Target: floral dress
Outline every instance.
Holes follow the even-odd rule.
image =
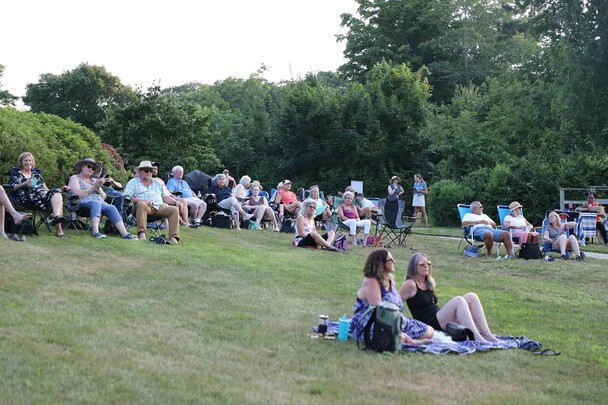
[[[350,323],[349,336],[364,341],[364,329],[372,313],[371,311],[361,318],[370,305],[367,300],[361,300],[358,296],[354,308],[354,314]],[[415,339],[423,335],[428,330],[428,325],[420,321],[406,318],[402,313],[401,317],[402,323],[402,331],[412,338]],[[381,295],[382,301],[389,302],[397,306],[402,312],[403,308],[403,303],[392,279],[390,282],[390,291],[381,286]],[[373,335],[373,324],[369,334]]]
[[[61,193],[61,189],[50,189],[47,193],[42,186],[45,182],[41,174],[37,169],[31,172],[31,178],[37,180],[37,184],[36,187],[23,187],[15,191],[18,201],[23,205],[27,207],[33,205],[38,209],[45,211],[50,203],[52,196],[56,193]],[[18,185],[27,181],[29,179],[20,172],[18,170],[11,178],[11,186]]]

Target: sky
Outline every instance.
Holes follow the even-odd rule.
[[[2,34],[0,41],[0,62],[5,68],[0,84],[0,88],[18,96],[24,96],[26,84],[38,82],[41,74],[48,73],[58,75],[75,68],[82,62],[102,66],[126,85],[147,87],[155,83],[165,88],[195,81],[210,84],[230,77],[247,78],[264,64],[270,70],[262,76],[273,82],[300,78],[309,72],[334,71],[343,63],[344,42],[337,43],[335,35],[347,32],[340,25],[342,12],[355,13],[357,4],[354,0],[144,0],[14,0],[0,2]]]

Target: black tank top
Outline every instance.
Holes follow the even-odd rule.
[[[437,304],[438,300],[434,291],[423,290],[416,284],[417,291],[415,295],[406,301],[408,307],[414,319],[421,321],[434,328],[441,331],[442,329],[437,320],[436,315],[439,310],[439,308]]]

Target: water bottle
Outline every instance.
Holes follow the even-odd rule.
[[[338,328],[338,340],[343,341],[347,341],[348,337],[348,333],[350,324],[350,322],[347,318],[345,313],[341,319],[340,317]]]

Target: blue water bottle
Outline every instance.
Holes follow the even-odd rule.
[[[347,318],[345,313],[341,319],[340,317],[338,328],[338,340],[343,341],[347,341],[348,337],[348,333],[350,324],[350,322]]]

